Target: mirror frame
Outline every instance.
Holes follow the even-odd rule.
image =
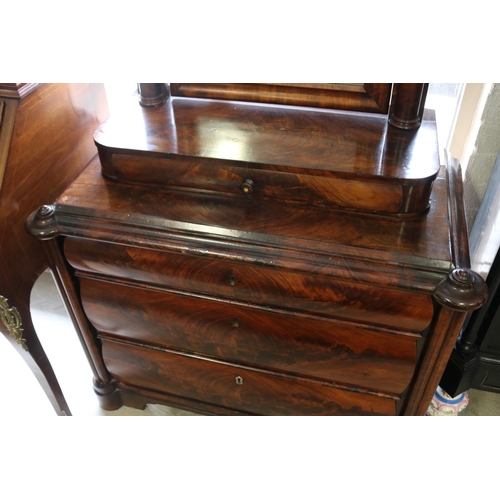
[[[313,107],[386,114],[388,113],[392,87],[392,83],[334,84],[296,84],[290,83],[282,84],[240,83],[234,84],[204,83],[170,83],[171,96],[199,98],[231,100]]]

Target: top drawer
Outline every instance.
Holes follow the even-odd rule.
[[[394,215],[410,211],[403,204],[403,185],[398,185],[322,176],[301,174],[227,165],[223,162],[214,160],[205,163],[187,158],[179,157],[174,159],[150,156],[138,156],[122,154],[114,154],[110,157],[101,154],[103,173],[117,180],[150,184],[160,184],[166,187],[171,187],[199,189],[228,194],[274,199],[286,202],[303,203],[334,208],[338,207],[371,212],[381,212]],[[410,208],[412,212],[419,212],[427,209],[430,190],[424,193],[420,204]],[[140,170],[141,176],[136,175]]]
[[[119,245],[68,237],[65,241],[65,254],[69,262],[75,269],[111,277],[143,282],[168,288],[218,297],[280,309],[303,311],[313,315],[340,318],[365,324],[372,324],[404,331],[420,332],[426,328],[432,319],[433,309],[432,298],[428,295],[340,280],[328,277],[235,263],[226,261]]]

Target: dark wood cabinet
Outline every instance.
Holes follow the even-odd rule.
[[[105,92],[103,84],[70,84],[0,83],[0,330],[30,367],[58,414],[69,414],[69,409],[58,382],[33,326],[30,311],[30,292],[39,275],[48,267],[39,243],[29,236],[25,229],[25,222],[30,213],[42,204],[51,203],[75,178],[95,155],[97,151],[91,133],[109,116]],[[16,384],[14,379],[2,383]]]
[[[200,96],[187,84],[172,85],[173,95],[161,83],[141,86],[142,107],[134,97],[118,116],[113,116],[93,134],[99,154],[53,204],[41,207],[29,218],[29,231],[41,240],[93,370],[95,390],[104,409],[162,403],[207,414],[230,415],[422,415],[426,411],[467,313],[483,304],[487,293],[483,280],[469,268],[460,168],[451,158],[445,168],[439,165],[434,112],[423,111],[424,85],[413,86],[413,104],[404,86],[382,112],[370,113],[277,103],[259,88],[250,88],[264,98],[235,101],[234,86],[228,85]],[[393,124],[391,111],[401,119]]]

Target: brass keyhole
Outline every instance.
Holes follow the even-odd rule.
[[[237,328],[239,327],[239,320],[236,318],[235,317],[232,321],[232,327]]]
[[[243,378],[240,376],[238,376],[234,379],[236,380],[236,384],[239,385],[243,385]]]
[[[233,287],[235,286],[235,278],[232,274],[229,278],[229,285]]]

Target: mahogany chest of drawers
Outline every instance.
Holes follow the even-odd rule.
[[[417,131],[394,130],[383,117],[281,106],[193,100],[179,97],[155,108],[131,108],[130,114],[105,124],[94,134],[99,154],[53,206],[44,206],[29,219],[29,231],[43,241],[44,249],[94,372],[94,387],[104,409],[162,403],[206,414],[233,415],[424,415],[468,310],[481,306],[486,294],[483,280],[469,269],[459,170],[451,158],[447,170],[439,167],[433,115],[428,113]]]

